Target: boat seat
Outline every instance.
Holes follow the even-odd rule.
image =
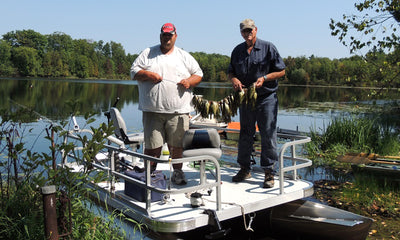
[[[127,134],[127,130],[125,122],[120,112],[117,108],[113,107],[110,110],[110,114],[115,130],[114,129],[115,136],[126,144],[133,145],[137,145],[137,146],[142,142],[144,141],[144,137],[143,133],[139,133]]]
[[[222,153],[220,146],[221,145],[220,141],[220,137],[217,130],[212,128],[208,128],[206,129],[190,129],[185,132],[183,139],[183,157],[190,157],[204,155],[210,155],[218,159],[221,157]]]

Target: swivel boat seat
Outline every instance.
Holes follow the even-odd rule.
[[[114,130],[115,137],[123,142],[123,144],[128,145],[133,151],[137,151],[141,145],[144,141],[144,137],[143,133],[136,133],[128,134],[126,125],[124,120],[119,110],[115,107],[111,107],[109,112],[111,121],[112,121],[115,129]],[[140,158],[124,154],[125,153],[119,153],[118,156],[121,161],[118,162],[126,166],[127,162],[129,166],[136,166]],[[124,148],[126,146],[119,146]]]
[[[193,157],[197,156],[208,155],[214,157],[217,161],[221,157],[222,153],[220,146],[220,137],[217,130],[212,128],[205,129],[190,129],[186,131],[183,140],[183,157]],[[205,172],[206,164],[207,163],[203,160],[195,162],[194,161],[194,165],[200,165],[200,183],[203,183],[207,181]],[[212,175],[216,175],[209,169],[208,169]]]
[[[125,122],[120,112],[117,108],[113,107],[110,110],[110,116],[113,123],[115,129],[114,132],[116,137],[120,140],[124,142],[124,144],[130,145],[133,149],[137,148],[141,145],[139,144],[144,141],[144,138],[143,133],[139,133],[127,134],[127,130]]]
[[[220,137],[217,130],[213,128],[208,128],[204,129],[190,129],[186,131],[183,140],[183,157],[190,157],[204,155],[209,155],[214,157],[218,160],[222,155],[222,151],[220,147],[221,143],[220,142]]]

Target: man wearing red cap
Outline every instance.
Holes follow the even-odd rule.
[[[175,46],[177,36],[176,27],[171,23],[166,23],[161,27],[160,40],[160,44],[146,49],[142,52],[133,63],[131,69],[131,79],[138,81],[139,93],[139,108],[143,113],[143,120],[145,148],[144,153],[151,156],[160,157],[163,144],[167,143],[172,158],[181,158],[183,150],[182,145],[182,141],[185,131],[189,129],[189,113],[194,110],[191,102],[193,95],[192,88],[199,84],[202,78],[203,73],[199,65],[193,57],[187,52]],[[182,185],[188,183],[182,170],[182,164],[173,164],[174,170],[172,180],[176,185]],[[157,167],[154,163],[152,170]]]

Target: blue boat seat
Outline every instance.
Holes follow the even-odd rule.
[[[221,145],[220,141],[220,137],[217,130],[212,128],[208,128],[206,129],[190,129],[185,132],[183,139],[183,157],[190,157],[204,155],[210,155],[218,159],[221,157],[222,153],[220,146]]]

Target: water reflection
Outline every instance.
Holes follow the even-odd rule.
[[[0,97],[0,108],[10,108],[10,99],[22,105],[29,107],[42,114],[51,118],[63,118],[68,117],[71,111],[66,103],[68,101],[76,103],[79,108],[80,112],[94,111],[100,113],[108,109],[116,97],[120,97],[121,101],[119,107],[126,105],[133,104],[138,102],[138,89],[136,81],[118,80],[120,81],[102,80],[74,80],[52,79],[12,79],[0,78],[0,82],[2,86]],[[321,87],[280,86],[278,93],[280,107],[280,111],[290,111],[290,109],[313,109],[313,112],[330,110],[334,108],[340,109],[344,106],[349,106],[369,104],[368,99],[369,89],[353,88]],[[200,95],[209,100],[219,100],[230,94],[233,91],[229,83],[202,83],[194,89],[194,93]],[[398,99],[396,92],[390,92],[392,99]],[[353,100],[357,96],[357,103]]]

